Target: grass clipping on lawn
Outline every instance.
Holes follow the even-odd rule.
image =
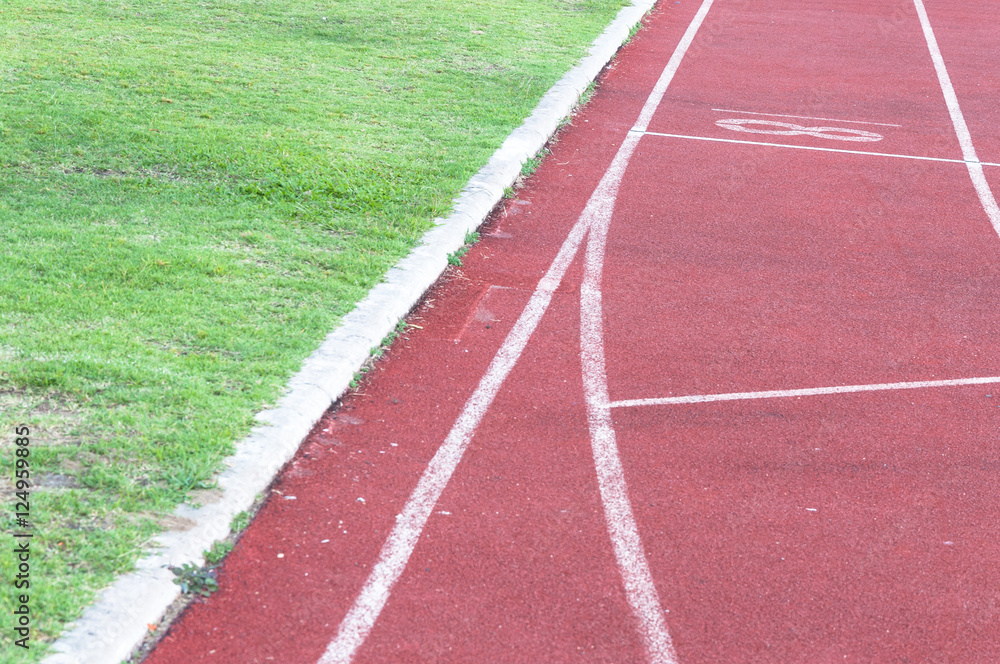
[[[212,486],[213,475],[252,425],[254,414],[277,400],[286,381],[344,315],[449,207],[465,183],[612,19],[622,0],[433,0],[306,2],[299,0],[5,0],[0,7],[0,305],[0,444],[3,531],[13,532],[14,425],[31,428],[32,496],[31,651],[12,647],[12,629],[0,630],[0,662],[32,661],[116,574],[129,570],[152,534],[170,523],[165,516],[192,491]],[[0,584],[0,612],[9,617],[15,593],[11,582]],[[0,554],[0,577],[14,579],[14,557]]]

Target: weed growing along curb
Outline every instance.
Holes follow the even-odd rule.
[[[206,598],[218,589],[218,584],[213,573],[214,567],[208,564],[201,568],[190,563],[186,563],[182,566],[168,568],[177,577],[173,580],[180,588],[183,595],[200,595]]]
[[[204,601],[214,589],[207,596],[203,593],[189,593],[180,582],[180,575],[175,572],[176,580],[183,594],[170,605],[159,623],[148,625],[148,632],[144,641],[123,664],[137,664],[145,659],[169,630],[175,618],[179,615],[194,601]],[[204,552],[205,568],[199,568],[192,565],[184,565],[190,570],[211,572],[220,567],[224,559],[232,550],[255,514],[259,511],[264,502],[264,496],[258,494],[250,510],[238,513],[231,521],[229,535],[224,539],[215,542],[210,550]],[[210,573],[211,579],[215,582],[215,575]],[[183,568],[173,568],[183,573]]]
[[[551,151],[546,147],[543,147],[536,155],[528,159],[523,166],[520,175],[524,178],[530,177],[538,168],[544,159]]]
[[[475,243],[479,241],[479,233],[475,232],[470,232],[466,234],[464,245],[453,253],[449,254],[447,258],[449,265],[456,266],[462,266],[462,259]]]
[[[570,67],[623,3],[604,0],[398,3],[351,0],[328,5],[287,0],[163,1],[8,0],[0,8],[0,38],[6,54],[0,78],[0,367],[0,428],[25,421],[37,433],[37,570],[41,581],[32,600],[36,643],[52,639],[113,576],[129,569],[154,531],[175,525],[167,514],[193,491],[211,488],[214,471],[253,424],[253,414],[277,399],[285,382],[342,316],[421,235],[553,82]],[[43,649],[33,649],[26,660],[10,653],[8,631],[0,631],[0,662],[36,661]],[[0,607],[13,601],[8,588],[0,592]]]
[[[364,378],[373,367],[376,361],[381,358],[399,336],[405,333],[410,326],[405,320],[400,320],[396,325],[394,330],[384,337],[380,344],[370,350],[370,355],[361,368],[355,372],[352,380],[349,385],[350,389],[355,390],[359,387]]]

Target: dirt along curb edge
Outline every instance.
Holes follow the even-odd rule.
[[[174,513],[192,527],[165,532],[153,540],[159,550],[137,561],[136,570],[117,579],[53,645],[55,652],[44,659],[42,664],[116,664],[128,658],[147,636],[149,624],[157,624],[180,593],[167,566],[204,565],[203,552],[229,535],[231,521],[240,512],[251,508],[257,495],[266,490],[326,410],[340,398],[373,349],[395,328],[448,266],[447,256],[465,245],[466,234],[479,228],[520,173],[523,164],[540,150],[557,130],[561,120],[570,115],[581,94],[605,67],[628,38],[630,31],[654,5],[656,0],[632,0],[592,44],[588,55],[547,91],[529,118],[511,134],[485,165],[468,183],[456,200],[452,214],[425,234],[420,245],[387,272],[383,282],[376,286],[305,361],[301,370],[288,382],[287,393],[274,408],[256,415],[260,424],[237,447],[217,481],[222,495],[215,501],[197,508],[183,503]]]

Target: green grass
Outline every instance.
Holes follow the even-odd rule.
[[[0,554],[0,663],[37,661],[49,641],[117,574],[128,570],[177,503],[213,483],[213,474],[253,424],[253,414],[277,400],[286,381],[340,319],[449,207],[462,186],[611,19],[623,0],[402,0],[398,2],[281,0],[5,0],[0,6],[0,375],[0,493],[8,503],[0,514],[3,531],[12,532],[13,426],[25,422],[32,430],[32,473],[42,484],[32,493],[33,547],[31,600],[34,646],[28,653],[12,646],[13,558]]]

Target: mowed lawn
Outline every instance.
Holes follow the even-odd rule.
[[[117,575],[130,569],[152,535],[170,524],[166,515],[193,491],[210,487],[221,462],[250,430],[254,414],[278,400],[284,384],[341,318],[421,236],[435,217],[448,215],[452,199],[554,82],[576,62],[624,2],[620,0],[334,0],[2,0],[0,11],[0,453],[3,532],[15,533],[13,477],[15,425],[30,427],[32,477],[31,650],[13,647],[14,562],[8,534],[0,561],[0,663],[38,661],[52,639]]]

